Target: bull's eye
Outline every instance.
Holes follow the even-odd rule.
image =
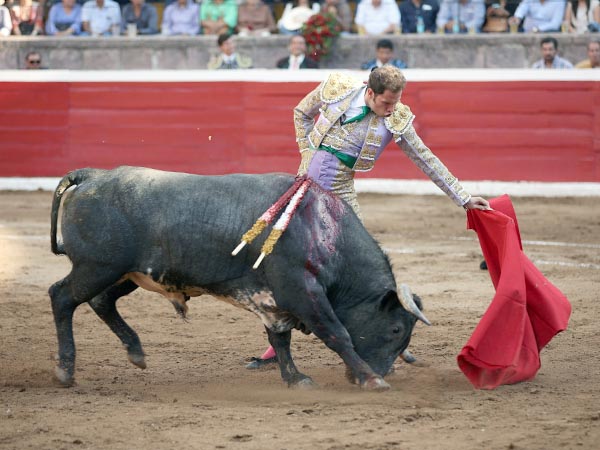
[[[394,327],[392,331],[394,334],[398,334],[400,332],[400,328],[398,327]]]

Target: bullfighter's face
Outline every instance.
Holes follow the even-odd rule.
[[[389,117],[393,112],[396,105],[401,100],[402,90],[396,93],[386,90],[381,94],[376,94],[371,88],[367,88],[365,95],[365,102],[378,117]]]

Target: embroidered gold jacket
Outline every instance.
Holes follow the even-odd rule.
[[[440,188],[459,206],[463,205],[471,198],[458,181],[422,141],[416,132],[412,124],[414,117],[408,106],[399,102],[390,117],[379,117],[372,112],[365,118],[369,123],[362,147],[358,153],[351,155],[357,158],[352,170],[365,171],[371,170],[384,148],[393,139],[408,157]],[[362,81],[342,73],[333,73],[294,108],[294,122],[297,142],[303,157],[301,172],[306,170],[307,157],[321,146],[326,136],[328,144],[338,150],[348,152],[348,145],[344,146],[345,135],[338,122],[349,108],[353,98],[364,85]],[[315,124],[315,118],[318,114],[319,116]]]

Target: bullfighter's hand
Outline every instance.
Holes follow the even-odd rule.
[[[471,197],[469,201],[464,205],[465,210],[471,209],[490,210],[492,209],[489,204],[489,202],[485,199],[481,197]]]

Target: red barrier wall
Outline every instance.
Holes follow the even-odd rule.
[[[283,171],[295,172],[299,160],[293,129],[292,108],[318,82],[247,82],[243,81],[179,82],[4,82],[0,84],[0,176],[60,176],[72,169],[89,166],[109,168],[125,164],[204,174]],[[402,99],[416,114],[415,125],[424,141],[460,179],[474,180],[600,181],[600,83],[592,81],[430,82],[409,82]],[[368,177],[403,178],[424,178],[395,145],[390,145]]]

